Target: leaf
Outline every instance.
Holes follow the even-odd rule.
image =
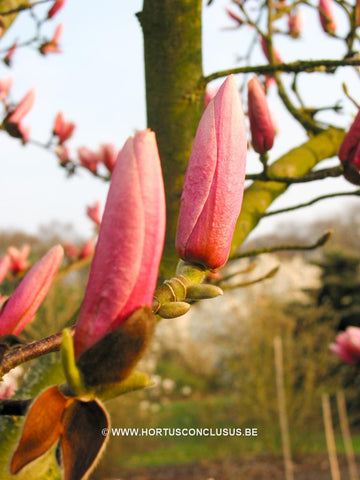
[[[69,400],[61,394],[57,386],[53,386],[43,392],[34,402],[27,416],[20,441],[12,458],[11,467],[11,473],[15,474],[26,465],[45,453],[55,442],[59,437],[61,433],[61,418],[65,408]]]
[[[87,387],[92,387],[106,383],[113,383],[121,381],[127,377],[146,349],[150,340],[155,324],[155,317],[149,307],[142,307],[133,313],[122,325],[105,336],[95,344],[84,352],[78,359],[77,364],[83,375],[84,381]]]
[[[103,434],[103,429],[108,429],[109,425],[108,417],[104,408],[96,401],[84,402],[75,400],[65,411],[62,422],[63,426],[63,433],[61,437],[62,456],[63,460],[65,475],[65,480],[81,480],[89,470],[94,467],[97,459],[105,443],[107,436]]]
[[[142,372],[137,371],[133,371],[125,380],[119,382],[113,383],[109,383],[98,386],[94,389],[94,395],[99,399],[104,402],[115,398],[120,395],[133,391],[145,388],[153,384],[153,383],[147,374]]]

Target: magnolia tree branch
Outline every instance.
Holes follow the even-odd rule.
[[[324,233],[315,243],[308,245],[289,244],[285,245],[278,245],[269,247],[265,247],[244,252],[235,253],[231,258],[231,260],[250,257],[257,256],[261,254],[265,254],[272,253],[280,251],[292,251],[296,250],[303,251],[312,250],[324,245],[328,241],[332,234],[332,231],[329,230]]]
[[[310,206],[322,200],[341,196],[360,196],[360,190],[354,190],[356,191],[346,192],[341,192],[320,196],[315,198],[310,201],[293,206],[267,212],[263,213],[263,217],[267,217],[296,210],[302,208]]]
[[[0,379],[5,374],[15,367],[21,364],[39,357],[45,354],[57,351],[60,349],[62,338],[62,331],[37,341],[31,343],[17,348],[4,355],[0,364]]]
[[[274,175],[275,177],[294,178],[308,174],[318,163],[325,159],[330,158],[337,154],[345,133],[340,130],[329,128],[328,130],[315,136],[300,146],[293,149],[287,153],[268,167],[269,175]],[[231,254],[234,254],[243,243],[246,238],[262,219],[265,212],[269,208],[273,201],[285,192],[289,185],[286,183],[256,180],[245,190],[241,212],[235,230],[232,243]]]
[[[331,177],[340,177],[343,173],[343,167],[340,165],[335,167],[318,170],[311,172],[306,175],[295,177],[287,177],[277,176],[269,174],[269,169],[267,168],[262,172],[258,174],[250,174],[246,175],[246,179],[249,180],[273,181],[276,182],[285,183],[289,185],[297,183],[305,183],[323,179]]]
[[[225,290],[232,290],[249,286],[259,283],[267,279],[274,277],[277,273],[280,267],[278,266],[277,266],[272,269],[263,275],[252,280],[244,282],[240,282],[235,284],[224,284],[220,283],[222,289]]]
[[[6,11],[0,11],[0,16],[4,17],[10,15],[21,12],[22,11],[30,9],[36,6],[44,3],[48,3],[53,0],[38,0],[40,1],[30,3],[26,3],[22,2],[19,6],[10,9]]]
[[[208,83],[216,79],[225,77],[231,74],[244,74],[248,73],[267,74],[274,74],[278,72],[293,73],[306,73],[317,72],[334,73],[338,67],[353,66],[351,67],[360,66],[360,59],[356,58],[345,58],[340,60],[325,59],[321,60],[300,60],[295,62],[272,64],[253,66],[246,66],[233,68],[212,73],[204,78],[205,82]]]

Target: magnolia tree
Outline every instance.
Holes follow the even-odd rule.
[[[339,105],[318,107],[308,106],[299,93],[302,76],[322,71],[324,84],[339,69],[353,69],[360,65],[356,50],[359,44],[360,2],[346,0],[288,0],[278,1],[232,0],[227,11],[237,29],[247,29],[249,42],[243,45],[239,67],[205,76],[202,69],[201,0],[144,0],[143,9],[137,15],[144,36],[144,47],[148,128],[129,138],[118,155],[112,145],[102,145],[97,152],[82,146],[74,157],[66,145],[76,126],[61,112],[56,116],[50,141],[36,144],[52,153],[70,176],[81,168],[110,183],[106,205],[101,222],[99,204],[89,207],[88,214],[99,227],[96,248],[90,240],[79,252],[73,245],[63,245],[71,262],[61,268],[64,248],[58,244],[29,269],[28,248],[17,249],[10,246],[0,261],[0,282],[23,278],[11,296],[1,296],[0,331],[0,375],[2,379],[0,408],[1,478],[52,478],[81,479],[90,472],[105,445],[110,421],[104,405],[107,400],[151,384],[151,378],[137,370],[137,363],[147,348],[157,322],[164,318],[174,318],[188,312],[192,303],[221,295],[233,275],[222,275],[223,266],[240,258],[262,252],[239,250],[243,242],[264,216],[274,200],[285,192],[289,186],[334,177],[342,177],[356,185],[360,185],[360,113],[346,131],[331,124],[339,111]],[[68,271],[82,266],[91,259],[91,267],[84,298],[76,318],[63,320],[68,327],[57,334],[26,344],[21,341],[21,332],[31,322],[54,280]],[[62,24],[55,27],[52,38],[43,38],[42,28],[63,6],[66,0],[25,2],[18,0],[0,0],[0,35],[10,28],[13,20],[25,10],[30,10],[37,34],[6,47],[2,59],[9,67],[18,49],[33,46],[43,55],[61,52]],[[285,35],[301,43],[302,15],[305,10],[316,18],[329,39],[344,45],[342,58],[306,59],[285,64],[274,45]],[[266,91],[270,88],[277,91],[280,101],[307,134],[306,142],[296,145],[280,158],[269,161],[268,152],[272,148],[276,129],[267,104]],[[35,91],[30,89],[18,103],[10,100],[12,81],[11,76],[0,79],[0,99],[2,103],[1,132],[24,144],[34,142],[25,117],[34,103]],[[356,363],[360,354],[358,346],[359,330],[352,326],[331,348],[346,361]],[[37,359],[13,398],[19,366],[32,359]],[[248,149],[258,154],[261,168],[258,173],[245,172]],[[256,46],[261,46],[266,63],[258,65],[253,54]],[[334,167],[318,168],[321,161],[338,156],[338,163]],[[340,12],[347,31],[338,34],[336,14]],[[315,248],[325,243],[329,235],[325,235],[303,248]],[[206,87],[214,79],[223,79],[217,91]],[[39,4],[48,4],[45,15],[38,13]],[[335,194],[331,193],[312,199],[309,204]],[[345,85],[344,94],[358,107]],[[358,189],[345,193],[359,195]],[[324,120],[324,111],[333,113]],[[243,111],[242,100],[246,106],[247,118]]]

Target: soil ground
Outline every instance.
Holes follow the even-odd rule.
[[[116,476],[103,478],[102,480],[243,480],[285,480],[284,465],[281,457],[262,456],[246,460],[237,459],[222,461],[209,461],[192,464],[155,467],[151,467],[146,469],[126,470],[125,469],[118,471]],[[331,475],[328,458],[324,455],[307,455],[294,459],[294,476],[295,480],[331,480]],[[341,476],[341,480],[350,480],[347,463],[345,457],[339,457],[339,464]],[[357,461],[358,469],[360,472],[360,456],[357,456]]]

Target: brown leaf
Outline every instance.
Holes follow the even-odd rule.
[[[127,377],[146,349],[150,340],[155,324],[155,317],[149,307],[143,307],[136,311],[119,327],[108,334],[87,350],[79,357],[77,364],[82,373],[86,386],[91,387],[107,383],[119,382]]]
[[[103,429],[109,428],[109,422],[105,409],[96,401],[84,402],[76,400],[64,413],[62,422],[63,426],[63,433],[61,437],[62,456],[63,460],[65,475],[65,480],[80,480],[90,469],[94,467],[97,459],[106,440],[107,436],[103,434]]]
[[[11,473],[15,474],[22,468],[29,463],[45,453],[54,443],[59,437],[61,433],[61,418],[69,399],[62,395],[62,394],[57,386],[53,386],[41,393],[35,400],[27,416],[20,441],[12,458],[11,465]]]

